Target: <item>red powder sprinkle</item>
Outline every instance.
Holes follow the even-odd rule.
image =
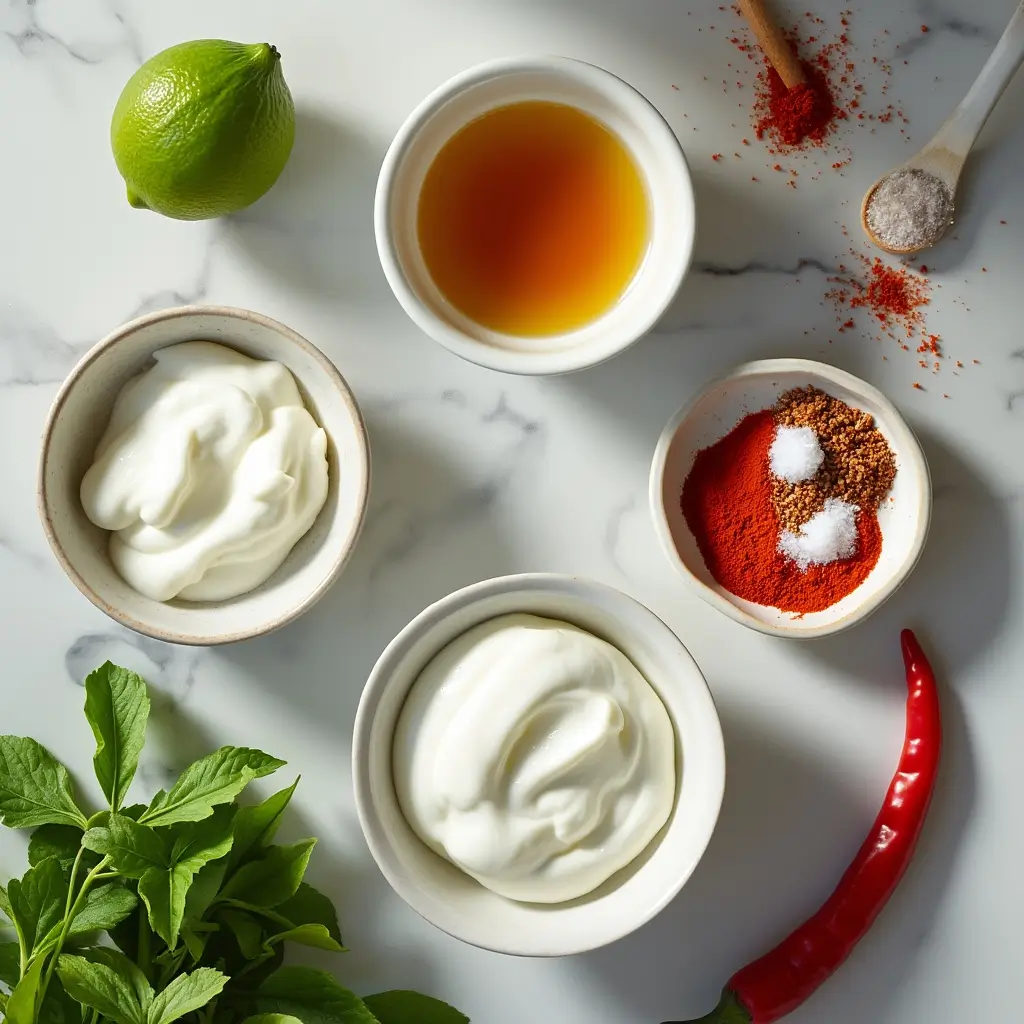
[[[781,172],[783,169],[781,165],[777,163],[773,165],[773,170]]]
[[[722,159],[722,154],[718,153],[714,153],[716,154],[712,154],[712,160],[717,162],[718,161]]]
[[[921,31],[922,33],[926,33],[930,31],[929,27],[926,25],[921,24]]]
[[[919,269],[922,274],[926,274],[930,271],[927,265],[922,264]]]
[[[923,294],[919,283],[910,277],[905,269],[887,266],[877,256],[871,266],[869,279],[866,289],[859,295],[851,299],[850,305],[867,307],[877,314],[904,317],[911,313],[916,307],[928,303],[927,295]]]
[[[807,61],[801,61],[806,81],[789,91],[773,67],[768,66],[761,76],[766,80],[767,90],[759,95],[755,103],[756,128],[759,138],[767,135],[778,145],[795,148],[805,143],[819,146],[834,128],[837,112],[831,89],[823,69]]]
[[[987,267],[983,267],[981,268],[982,272],[987,272]]]
[[[918,382],[914,382],[913,387],[918,390],[925,390],[923,386]]]
[[[1002,225],[1006,225],[1008,221],[1004,220],[1000,220],[999,224],[1000,223]]]

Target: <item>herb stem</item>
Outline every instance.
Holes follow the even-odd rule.
[[[138,945],[137,957],[139,966],[146,978],[151,981],[151,933],[147,914],[145,908],[141,906],[139,914]]]
[[[60,933],[52,952],[51,957],[40,985],[35,1005],[41,1007],[54,972],[65,941],[73,923],[93,883],[107,865],[109,860],[106,856],[85,878],[79,893],[75,897],[74,888],[77,872],[85,848],[80,848],[72,868],[68,899],[65,916]]]

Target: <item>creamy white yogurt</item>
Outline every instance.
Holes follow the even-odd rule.
[[[115,399],[110,422],[81,486],[81,502],[90,521],[111,532],[110,557],[119,574],[139,592],[160,602],[180,598],[195,601],[225,600],[255,589],[276,571],[296,542],[309,530],[327,497],[326,435],[306,409],[290,372],[280,363],[254,360],[216,343],[196,341],[176,345],[155,353],[156,365],[128,382]]]
[[[673,808],[676,785],[675,738],[669,715],[654,689],[622,652],[601,639],[568,623],[523,614],[505,615],[477,626],[444,648],[415,680],[400,716],[394,740],[393,773],[400,806],[409,824],[425,843],[489,889],[513,900],[548,903],[566,902],[589,893],[638,856],[664,826]]]

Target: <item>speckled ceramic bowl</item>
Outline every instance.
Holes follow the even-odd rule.
[[[929,469],[917,438],[891,402],[875,388],[852,375],[825,364],[799,359],[776,359],[745,364],[705,387],[668,423],[657,446],[650,478],[650,504],[661,547],[682,577],[708,603],[743,625],[772,635],[803,639],[839,632],[866,618],[898,589],[915,566],[924,547],[930,523],[932,498]],[[870,413],[896,456],[897,472],[892,491],[878,511],[884,545],[877,565],[858,588],[827,610],[798,616],[741,599],[722,587],[710,574],[681,509],[681,494],[697,453],[724,438],[745,415],[770,408],[786,389],[814,386],[852,406]]]
[[[254,312],[222,307],[182,307],[154,313],[123,325],[89,351],[69,375],[55,399],[44,429],[38,475],[38,510],[48,541],[59,563],[81,592],[113,619],[138,632],[169,642],[196,645],[223,644],[267,633],[295,619],[316,602],[339,576],[356,542],[365,515],[370,469],[367,437],[356,401],[336,367],[324,354],[290,328]],[[84,514],[79,495],[81,482],[108,421],[113,400],[126,381],[151,365],[154,351],[188,340],[210,340],[229,346],[251,357],[281,362],[292,372],[308,409],[328,434],[329,490],[327,500],[312,528],[297,543],[279,569],[256,590],[227,601],[204,603],[155,601],[136,592],[115,571],[107,555],[109,534],[93,525]]]

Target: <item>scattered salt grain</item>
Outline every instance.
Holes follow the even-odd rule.
[[[780,552],[797,564],[801,571],[806,571],[810,565],[821,565],[852,556],[856,552],[857,536],[856,516],[858,507],[840,499],[828,498],[823,509],[816,514],[796,532],[787,530],[781,533],[778,547]]]
[[[769,452],[771,470],[775,476],[791,483],[797,483],[814,478],[824,461],[824,454],[815,431],[809,426],[779,426]]]
[[[899,169],[884,177],[869,197],[866,214],[867,225],[875,239],[885,248],[896,251],[915,251],[932,244],[941,236],[953,219],[954,208],[953,195],[947,184],[935,175],[918,169]]]

